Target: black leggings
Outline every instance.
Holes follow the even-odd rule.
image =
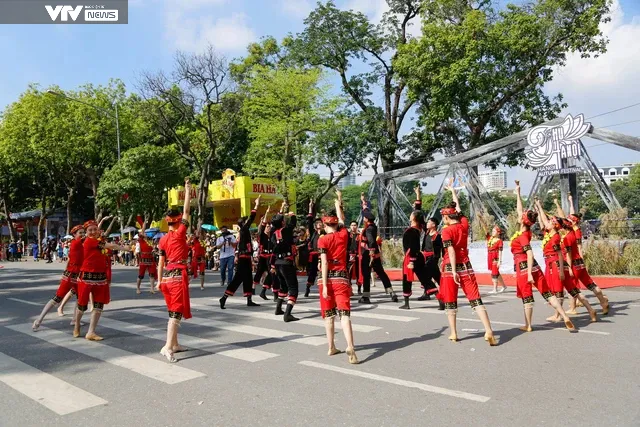
[[[379,257],[374,259],[370,266],[370,256],[368,251],[364,251],[361,257],[361,265],[363,277],[363,292],[368,293],[370,292],[371,282],[371,271],[374,270],[382,282],[385,289],[393,288],[391,282],[382,265],[381,259]]]
[[[280,287],[279,292],[279,297],[284,299],[284,297],[288,295],[288,301],[295,304],[296,303],[299,292],[296,266],[292,264],[280,264],[276,266],[276,271],[278,278]]]
[[[437,289],[436,285],[433,283],[432,278],[436,280],[439,284],[440,277],[440,273],[438,265],[438,260],[433,257],[430,257],[425,261],[422,255],[419,255],[414,262],[414,273],[420,282],[426,293],[430,294],[435,292]],[[403,296],[408,297],[412,295],[412,282],[407,280],[406,275],[403,274]]]
[[[225,295],[229,296],[233,296],[241,283],[243,284],[243,293],[245,297],[251,296],[253,292],[252,289],[252,263],[250,258],[239,257],[236,266],[236,271],[231,282],[230,282],[225,291]]]
[[[308,276],[307,283],[307,287],[310,287],[314,285],[318,275],[318,269],[319,255],[315,254],[311,255],[309,263],[307,266],[307,272]]]
[[[269,258],[264,257],[260,256],[258,260],[258,263],[255,275],[253,279],[253,284],[257,286],[260,282],[265,272],[267,272],[267,276],[265,278],[264,282],[263,287],[267,289],[271,289],[272,281],[272,275],[270,272]]]

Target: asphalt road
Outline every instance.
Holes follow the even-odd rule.
[[[178,354],[179,363],[169,365],[158,352],[164,343],[167,316],[161,294],[135,294],[136,269],[115,266],[111,302],[106,308],[98,332],[106,339],[99,343],[72,338],[68,315],[62,318],[51,312],[38,333],[31,332],[30,324],[57,289],[62,264],[6,263],[0,272],[0,426],[136,425],[171,426],[419,426],[423,425],[522,426],[640,426],[640,341],[637,330],[640,319],[640,293],[617,288],[606,291],[612,304],[611,314],[590,325],[585,311],[573,319],[580,331],[573,334],[544,320],[552,311],[537,294],[532,334],[518,331],[522,321],[522,305],[513,292],[483,297],[501,345],[491,348],[483,341],[480,322],[462,297],[459,315],[459,344],[447,341],[446,316],[437,309],[437,302],[414,302],[411,311],[399,310],[383,293],[380,283],[374,290],[373,306],[355,306],[352,317],[360,366],[348,365],[346,354],[328,357],[317,295],[301,299],[295,312],[303,321],[287,324],[273,314],[274,302],[258,300],[262,307],[247,308],[241,295],[230,299],[224,312],[216,304],[223,291],[217,274],[207,273],[207,288],[202,292],[192,283],[193,319],[182,322],[181,342],[192,350]],[[337,347],[344,349],[343,331],[337,329]],[[66,312],[72,313],[73,299]]]

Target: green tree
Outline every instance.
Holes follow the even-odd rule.
[[[122,156],[121,160],[105,172],[101,179],[98,191],[98,201],[100,205],[109,208],[112,212],[118,210],[122,216],[131,218],[141,214],[144,218],[146,226],[152,221],[160,219],[166,203],[166,188],[171,188],[180,184],[188,173],[187,163],[177,152],[174,147],[161,147],[145,145],[128,150]]]
[[[296,212],[300,214],[307,214],[309,203],[311,199],[315,199],[322,189],[326,186],[327,180],[323,179],[317,173],[305,173],[296,183]]]
[[[519,5],[509,4],[497,11],[494,1],[440,0],[427,0],[422,10],[422,36],[401,46],[393,64],[399,75],[409,83],[410,99],[419,101],[420,144],[413,150],[419,152],[439,150],[447,154],[459,153],[509,135],[557,116],[565,106],[561,95],[547,96],[543,90],[544,85],[552,79],[554,71],[565,66],[568,53],[577,52],[584,57],[596,56],[605,52],[607,41],[600,30],[600,24],[607,21],[610,8],[610,0],[536,0]],[[511,160],[520,159],[516,154]]]
[[[611,187],[617,199],[623,208],[628,210],[629,217],[637,218],[640,217],[640,167],[637,166],[632,169],[628,178],[624,180],[617,181],[612,183]]]

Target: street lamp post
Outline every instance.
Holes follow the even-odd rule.
[[[117,149],[117,156],[119,161],[121,152],[120,147],[120,134],[119,123],[118,106],[117,102],[114,102],[115,116],[108,110],[101,107],[96,106],[76,98],[70,97],[63,93],[58,92],[51,90],[47,90],[47,93],[67,99],[76,102],[80,103],[93,108],[102,113],[105,114],[115,120],[116,127]]]

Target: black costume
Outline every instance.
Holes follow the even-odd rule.
[[[252,239],[250,228],[256,216],[256,210],[252,210],[250,215],[242,224],[239,231],[238,243],[236,249],[236,258],[237,256],[236,270],[233,278],[227,287],[223,296],[220,300],[220,304],[223,309],[227,297],[233,296],[241,282],[243,285],[243,295],[248,298],[247,305],[252,306],[259,306],[251,301],[251,297],[253,293],[252,284],[252,256],[253,252]]]
[[[374,270],[382,282],[386,292],[391,293],[393,302],[397,302],[397,297],[393,291],[391,282],[383,267],[380,257],[380,250],[377,241],[378,232],[377,227],[373,221],[373,217],[368,208],[364,208],[363,215],[369,218],[361,234],[360,251],[360,258],[361,272],[363,284],[363,297],[358,301],[362,303],[370,303],[369,299],[371,283],[371,271]]]
[[[272,221],[273,226],[271,237],[271,242],[273,246],[273,255],[271,259],[271,266],[275,268],[278,279],[280,284],[279,297],[277,301],[276,315],[284,314],[284,322],[299,320],[291,315],[292,309],[297,300],[299,290],[298,289],[297,269],[295,264],[296,248],[293,232],[297,223],[297,219],[295,215],[291,215],[288,224],[281,215],[276,215],[276,219]],[[288,296],[288,300],[286,312],[282,312],[282,305],[286,296]]]

